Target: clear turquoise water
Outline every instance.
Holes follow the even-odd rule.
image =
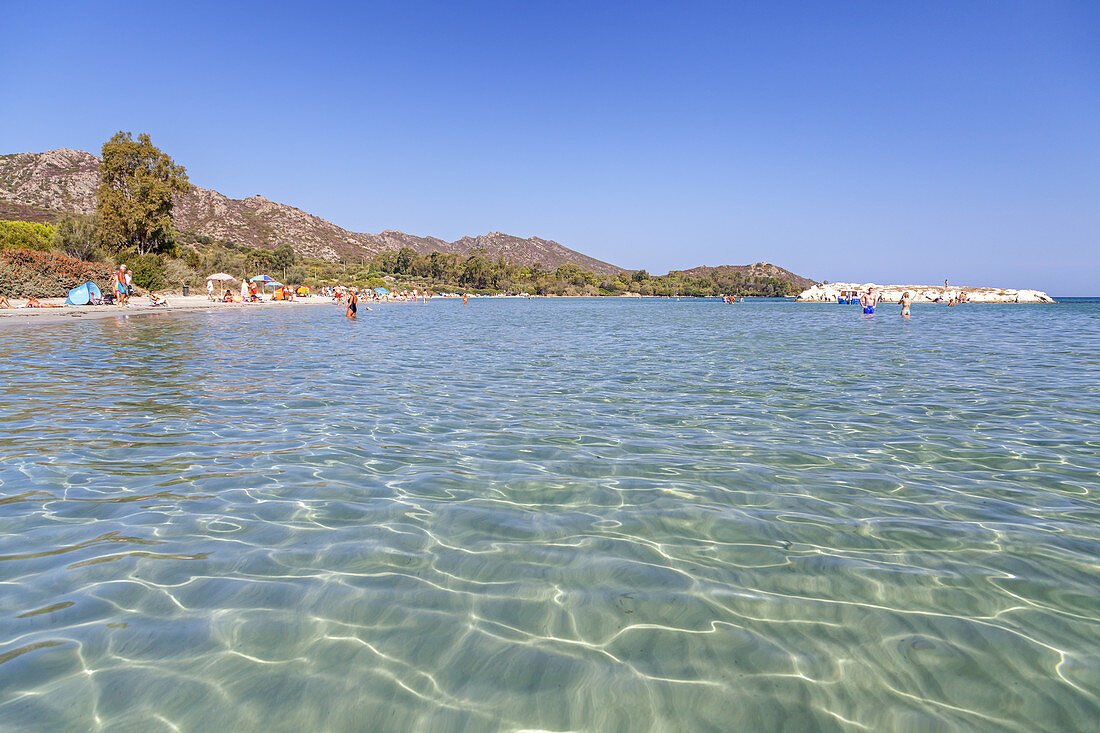
[[[1045,306],[917,306],[908,322],[891,305],[866,318],[852,307],[768,302],[573,300],[485,300],[385,307],[348,324],[337,307],[255,310],[235,315],[148,315],[48,325],[0,325],[0,728],[14,730],[752,730],[1097,730],[1100,713],[1100,302]]]

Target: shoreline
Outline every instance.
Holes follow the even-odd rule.
[[[58,307],[30,308],[19,306],[0,308],[0,326],[20,324],[57,323],[78,320],[138,316],[168,313],[176,314],[217,312],[234,313],[270,307],[283,308],[329,306],[338,306],[342,310],[344,306],[328,297],[316,296],[288,301],[264,301],[256,303],[231,303],[211,302],[204,296],[178,296],[169,296],[168,306],[157,307],[141,304],[124,306],[106,305],[66,306],[63,298],[51,298],[39,299],[45,304]],[[587,296],[537,296],[497,295],[493,296],[470,296],[476,300],[521,299],[539,300],[550,299],[583,299],[588,298],[618,300],[625,298],[644,300],[716,299],[716,296]],[[1058,302],[1044,293],[1039,294],[1048,300],[1032,300],[1000,298],[995,300],[981,300],[971,297],[970,303],[980,304],[1003,303],[1038,304]],[[755,296],[745,296],[745,302],[761,299],[782,300],[793,303],[836,303],[835,299],[812,297],[759,298]],[[934,300],[919,300],[915,297],[913,303],[932,304],[944,304]],[[956,291],[995,290],[990,288],[951,288]],[[400,301],[371,302],[372,307],[390,304],[400,304]],[[896,299],[881,296],[880,303],[896,303]],[[897,286],[887,286],[879,290],[885,295]],[[1018,293],[1040,293],[1037,291],[1011,291],[1013,296]],[[437,298],[432,299],[459,300],[453,297]]]
[[[137,304],[124,306],[104,305],[65,306],[63,298],[51,298],[39,299],[44,303],[61,307],[28,308],[17,306],[10,308],[0,308],[0,324],[54,323],[80,319],[97,319],[122,316],[137,316],[162,313],[234,312],[269,307],[285,308],[290,307],[311,307],[335,304],[330,298],[316,296],[288,301],[264,301],[257,303],[222,303],[209,301],[205,295],[174,296],[168,295],[168,305],[156,307],[144,304]]]

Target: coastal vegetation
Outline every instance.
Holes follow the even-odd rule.
[[[299,257],[288,244],[266,250],[189,233],[173,233],[172,238],[160,243],[158,252],[142,252],[135,245],[114,249],[98,240],[94,217],[66,217],[55,225],[0,221],[0,241],[5,249],[33,250],[103,264],[107,279],[112,268],[124,263],[132,271],[135,285],[148,290],[201,285],[211,272],[225,272],[238,276],[266,273],[285,283],[318,286],[341,284],[363,287],[412,288],[449,292],[496,293],[571,296],[611,296],[631,293],[646,296],[784,296],[797,294],[797,287],[778,278],[716,271],[701,276],[677,271],[655,277],[642,270],[602,276],[569,263],[550,269],[538,264],[520,266],[501,256],[493,258],[478,249],[468,256],[436,251],[422,255],[407,247],[385,251],[367,259],[332,261]],[[42,282],[34,288],[36,297],[60,295],[80,282],[57,280],[51,292]],[[6,287],[10,277],[0,278],[0,295],[22,295]]]
[[[26,249],[12,250],[0,249],[0,295],[7,297],[36,298],[60,296],[66,294],[70,289],[90,280],[97,283],[103,289],[111,280],[111,267],[103,263],[90,263],[59,253]]]
[[[735,268],[706,268],[651,277],[645,270],[596,272],[568,262],[551,267],[537,261],[519,264],[511,256],[495,255],[477,246],[464,253],[438,250],[422,252],[405,245],[373,254],[345,255],[337,261],[301,256],[290,243],[267,240],[256,246],[178,230],[173,215],[176,202],[191,189],[185,169],[153,144],[149,135],[118,132],[103,144],[94,214],[62,214],[51,223],[0,220],[0,250],[48,253],[57,257],[49,272],[70,273],[72,277],[35,278],[35,296],[62,295],[86,274],[71,267],[70,258],[88,263],[87,273],[106,272],[124,263],[132,273],[134,285],[149,290],[201,285],[209,273],[226,272],[238,277],[265,273],[287,284],[318,286],[339,284],[366,287],[411,288],[449,292],[499,293],[571,296],[610,296],[628,294],[648,296],[785,296],[799,293],[802,288],[782,278]],[[6,285],[19,275],[10,266],[0,281],[0,294],[23,294]],[[21,259],[19,268],[44,259]],[[554,243],[530,240],[548,246]]]
[[[363,287],[414,288],[448,292],[465,291],[486,294],[496,293],[577,296],[621,295],[628,293],[659,296],[784,296],[797,294],[798,289],[783,280],[740,273],[713,273],[708,276],[694,276],[675,271],[663,276],[651,276],[644,270],[620,273],[614,276],[600,275],[569,263],[550,270],[539,264],[520,266],[503,257],[492,258],[478,249],[468,256],[437,251],[422,255],[407,247],[381,252],[369,259],[331,261],[298,257],[289,246],[272,250],[252,248],[230,242],[217,242],[201,235],[181,234],[178,241],[181,248],[191,250],[181,259],[188,269],[198,272],[268,273],[284,282],[317,286],[340,284]]]
[[[719,295],[782,296],[794,293],[788,284],[776,278],[738,274],[707,277],[697,277],[675,271],[663,276],[651,276],[645,270],[623,271],[614,276],[597,274],[573,264],[563,264],[551,270],[537,264],[520,266],[502,257],[492,258],[477,250],[465,257],[452,253],[437,252],[418,254],[409,248],[379,253],[354,274],[356,281],[388,276],[423,287],[450,290],[464,289],[479,292],[528,293],[542,295],[620,295],[631,293],[647,296],[715,296]]]
[[[0,249],[23,249],[45,251],[52,249],[55,228],[52,224],[21,221],[0,221]]]

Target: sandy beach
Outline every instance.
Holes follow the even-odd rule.
[[[225,303],[209,301],[205,295],[167,295],[167,306],[150,306],[146,298],[136,297],[135,302],[126,306],[106,305],[66,306],[63,298],[42,298],[40,303],[62,307],[22,308],[23,299],[14,299],[13,308],[0,308],[0,324],[15,324],[60,322],[74,319],[103,318],[163,313],[213,312],[239,312],[243,309],[260,309],[335,305],[331,298],[317,296],[296,299],[292,301],[275,301],[267,300],[256,303]]]

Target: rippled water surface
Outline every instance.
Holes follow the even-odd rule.
[[[0,728],[13,730],[784,730],[1096,730],[1100,716],[1100,305],[917,307],[907,322],[888,304],[873,318],[838,305],[596,300],[489,300],[381,307],[348,324],[337,305],[188,315],[159,314],[0,328]]]

